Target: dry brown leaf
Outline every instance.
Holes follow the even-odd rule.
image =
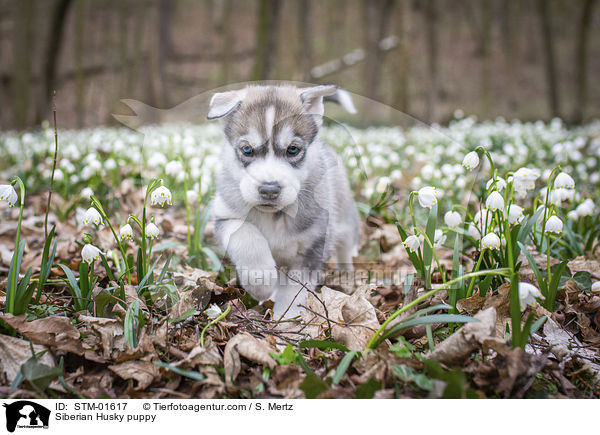
[[[257,363],[267,366],[272,369],[276,366],[276,362],[270,355],[271,352],[276,352],[276,349],[272,347],[264,340],[260,340],[247,333],[239,333],[230,339],[225,348],[224,355],[224,365],[226,384],[231,387],[240,372],[241,366],[240,356]]]
[[[203,347],[198,345],[192,349],[185,359],[173,365],[188,368],[192,369],[201,366],[213,365],[216,366],[221,366],[223,360],[216,346],[208,336]]]
[[[9,385],[20,371],[22,364],[32,357],[30,343],[31,342],[10,336],[2,335],[0,341],[0,378],[5,377]],[[56,367],[56,362],[50,353],[46,352],[42,356],[38,357],[38,362],[51,367]],[[34,344],[33,349],[36,354],[49,349],[41,345]]]
[[[77,319],[89,327],[91,333],[97,336],[97,341],[102,351],[103,358],[107,360],[115,360],[121,352],[125,351],[126,345],[124,335],[123,325],[121,321],[117,319],[95,317],[80,315]]]
[[[110,365],[108,368],[120,377],[127,380],[132,379],[137,382],[136,390],[143,390],[150,386],[154,380],[160,378],[160,369],[150,361],[133,360],[132,361],[128,361],[114,365]]]
[[[447,364],[459,364],[475,350],[484,343],[484,341],[495,335],[496,315],[496,308],[490,307],[473,316],[480,321],[468,323],[438,345],[428,356],[441,362]]]

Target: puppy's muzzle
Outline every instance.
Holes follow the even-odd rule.
[[[273,200],[277,199],[281,192],[281,187],[279,183],[275,182],[266,182],[261,184],[258,188],[258,192],[261,198],[267,200]]]

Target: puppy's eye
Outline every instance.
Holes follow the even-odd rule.
[[[248,156],[252,156],[254,151],[251,145],[246,142],[240,148],[241,151],[243,155]]]
[[[295,156],[299,154],[301,150],[301,148],[297,145],[295,144],[291,144],[287,149],[287,154],[290,156]]]

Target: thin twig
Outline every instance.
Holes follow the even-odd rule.
[[[57,163],[58,147],[58,141],[57,126],[56,115],[57,111],[56,104],[56,91],[54,91],[53,96],[52,102],[52,106],[54,126],[54,132],[55,144],[54,157],[51,175],[50,186],[44,223],[45,239],[47,239],[48,235],[48,230],[47,226],[48,222],[48,216],[50,211],[51,199],[53,191],[54,177]]]

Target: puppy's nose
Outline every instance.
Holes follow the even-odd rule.
[[[262,198],[271,200],[276,199],[279,195],[281,191],[281,186],[276,182],[266,182],[261,184],[258,188],[259,193]]]

